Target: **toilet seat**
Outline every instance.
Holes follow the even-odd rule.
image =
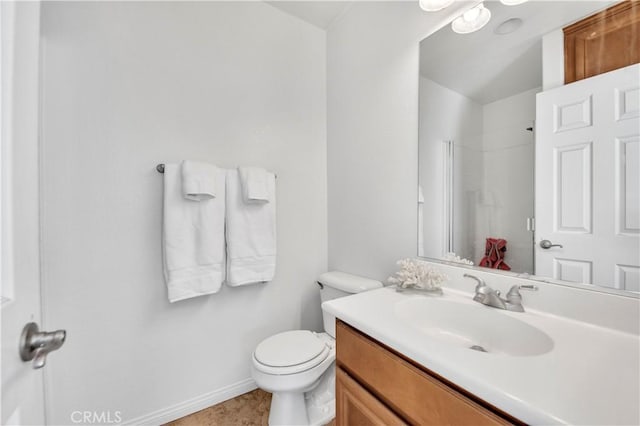
[[[331,347],[316,334],[307,330],[296,330],[277,334],[266,339],[257,346],[253,356],[253,363],[256,369],[268,374],[281,375],[296,374],[310,369],[318,365],[328,357]]]

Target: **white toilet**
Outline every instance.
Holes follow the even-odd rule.
[[[272,398],[269,419],[269,425],[324,425],[335,417],[335,317],[323,312],[324,333],[318,333],[306,330],[297,330],[280,333],[263,340],[254,350],[252,362],[252,377],[260,388],[272,393]],[[336,271],[322,274],[318,280],[322,302],[382,287],[381,282]]]

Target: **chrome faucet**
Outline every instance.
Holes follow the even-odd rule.
[[[517,312],[524,312],[524,308],[522,305],[522,296],[519,290],[521,289],[537,291],[537,286],[533,285],[513,285],[507,294],[506,299],[500,297],[500,291],[493,289],[486,284],[483,279],[471,274],[464,274],[464,278],[470,278],[476,281],[475,293],[473,300],[479,303],[495,308]]]

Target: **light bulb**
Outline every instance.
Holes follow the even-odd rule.
[[[463,19],[468,22],[472,22],[476,20],[480,14],[480,10],[478,7],[474,7],[463,14]]]
[[[489,21],[491,17],[491,13],[489,9],[485,8],[483,3],[480,4],[465,12],[465,13],[454,20],[451,25],[454,32],[461,34],[467,34],[478,30],[485,26]]]
[[[441,10],[451,5],[455,0],[419,0],[419,4],[422,9],[426,11],[432,12]]]

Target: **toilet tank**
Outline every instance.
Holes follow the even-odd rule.
[[[318,278],[318,282],[321,286],[320,294],[322,302],[366,291],[377,289],[383,287],[383,284],[379,281],[350,274],[338,271],[333,271],[324,273]],[[323,316],[324,330],[330,335],[335,338],[335,316],[326,312],[323,309]]]

